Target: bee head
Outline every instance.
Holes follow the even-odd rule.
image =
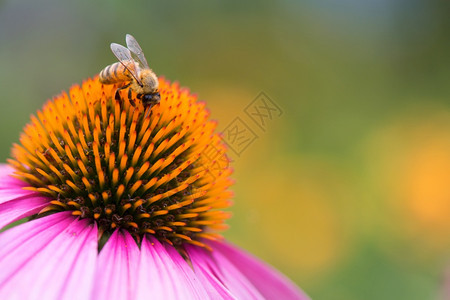
[[[159,92],[155,92],[157,93],[145,94],[143,95],[141,99],[144,106],[152,105],[156,104],[160,102],[160,94]]]

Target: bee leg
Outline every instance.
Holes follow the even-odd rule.
[[[122,100],[119,93],[120,90],[125,89],[129,87],[131,83],[129,83],[125,85],[117,89],[116,88],[115,95],[115,99],[118,101],[122,101]],[[130,89],[129,92],[130,94]]]
[[[130,103],[134,108],[135,106],[135,102],[132,98],[132,92],[130,88],[128,91],[128,99]]]
[[[121,98],[119,93],[119,89],[116,89],[115,94],[115,100],[121,102],[122,99]]]

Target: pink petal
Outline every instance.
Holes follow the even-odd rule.
[[[39,193],[34,191],[24,190],[22,186],[16,185],[10,185],[7,187],[0,187],[0,204],[3,203],[13,200],[26,198],[29,197],[40,197],[48,199],[49,198],[44,197]],[[0,177],[0,180],[5,178]],[[13,179],[13,180],[18,181],[17,179]]]
[[[173,247],[168,245],[165,249],[158,240],[150,236],[143,237],[138,273],[139,274],[138,281],[136,299],[210,299],[206,291],[187,263]]]
[[[202,284],[206,288],[211,299],[237,299],[218,277],[205,261],[205,258],[210,260],[209,254],[194,247],[188,246],[186,249],[192,263],[195,273],[199,279]]]
[[[247,253],[231,245],[224,242],[210,242],[210,245],[214,250],[212,254],[216,262],[220,267],[224,274],[233,270],[232,266],[239,270],[241,274],[247,278],[251,283],[261,294],[265,299],[309,299],[309,297],[287,278],[276,270]]]
[[[38,196],[41,195],[37,193],[32,191],[25,190],[20,187],[14,187],[16,188],[2,189],[0,187],[0,204],[3,203],[13,200],[18,199],[34,196]]]
[[[91,299],[105,299],[112,300],[116,299],[121,300],[134,299],[139,253],[139,248],[129,233],[125,231],[116,230],[105,244],[99,255],[96,270],[96,281],[92,291],[92,295]]]
[[[11,176],[15,171],[15,169],[5,164],[0,164],[0,189],[19,188],[27,186],[30,186],[27,183],[21,180],[15,178]]]
[[[25,183],[10,176],[13,171],[11,167],[0,163],[0,229],[10,223],[37,213],[48,204],[49,200],[38,193],[32,191],[24,190],[23,187]]]
[[[20,198],[13,200],[0,204],[0,229],[9,224],[13,222],[32,215],[37,213],[46,206],[48,205],[48,200],[43,197],[27,197],[25,198]]]
[[[235,266],[230,262],[219,257],[219,260],[213,255],[215,251],[211,252],[205,249],[195,246],[188,245],[186,249],[192,262],[195,271],[198,276],[205,278],[202,281],[210,284],[216,288],[219,288],[218,292],[223,293],[227,290],[230,297],[237,299],[264,299],[263,295],[253,286],[249,279],[244,276],[240,271],[240,269]]]
[[[23,188],[30,185],[23,181],[18,179],[11,176],[15,171],[12,167],[4,164],[0,164],[0,203],[2,203],[22,197],[35,196],[40,196],[42,195],[34,191],[24,190]]]
[[[77,220],[68,212],[55,214],[22,224],[4,232],[0,236],[0,288],[0,299],[85,299],[89,297],[93,282],[97,252],[97,229],[95,225],[90,225],[87,220]]]
[[[12,172],[10,171],[15,169],[13,168],[9,165],[8,164],[0,163],[0,177],[1,175],[1,174],[6,173],[10,173]]]

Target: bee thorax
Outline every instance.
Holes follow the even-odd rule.
[[[155,92],[158,88],[159,83],[158,80],[157,76],[150,70],[141,70],[140,77],[142,85],[143,90],[143,94],[151,93]]]

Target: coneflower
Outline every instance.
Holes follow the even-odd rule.
[[[121,92],[123,101],[115,101],[116,85],[102,85],[96,76],[48,101],[25,128],[18,144],[14,145],[9,165],[0,166],[0,228],[22,219],[28,220],[0,233],[0,299],[309,299],[296,286],[278,272],[224,241],[217,232],[226,228],[224,222],[231,214],[222,210],[230,206],[231,193],[228,189],[232,183],[225,145],[215,131],[216,123],[209,120],[209,114],[204,104],[187,90],[160,78],[159,86],[161,101],[146,115],[144,108],[133,93],[137,106],[130,105],[124,90]]]

